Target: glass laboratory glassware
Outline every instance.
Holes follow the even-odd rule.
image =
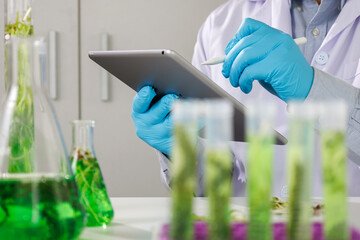
[[[30,149],[34,139],[34,123],[33,102],[31,86],[31,70],[30,61],[27,60],[29,52],[27,50],[28,46],[23,50],[20,48],[18,52],[19,56],[14,60],[20,63],[24,63],[19,65],[8,62],[12,59],[9,55],[9,47],[5,47],[5,88],[8,89],[10,80],[8,76],[8,72],[10,68],[18,66],[19,68],[19,77],[16,79],[19,90],[17,94],[19,99],[25,99],[22,101],[17,101],[14,119],[18,119],[18,121],[14,122],[14,126],[11,131],[12,139],[10,142],[10,147],[11,151],[9,157],[9,172],[32,172],[33,168]],[[25,38],[30,37],[33,33],[33,26],[31,22],[31,0],[5,0],[5,4],[6,8],[5,13],[5,40],[8,41],[12,38],[17,37]],[[9,63],[14,65],[9,67]],[[22,128],[17,126],[27,126]],[[23,136],[18,138],[15,136]],[[17,147],[21,144],[21,148]]]
[[[231,233],[229,209],[230,196],[232,195],[232,174],[233,166],[232,155],[229,146],[229,142],[232,138],[232,129],[233,109],[231,104],[224,100],[208,100],[204,102],[206,111],[205,116],[205,128],[206,150],[205,182],[206,184],[206,193],[209,199],[209,239],[216,240],[224,240],[231,239]]]
[[[73,136],[71,157],[72,167],[80,192],[80,201],[83,205],[87,214],[87,226],[105,226],[109,224],[114,216],[114,212],[111,204],[101,172],[99,164],[94,150],[93,137],[95,122],[91,120],[76,120],[72,122],[72,136]]]
[[[33,35],[33,28],[31,16],[31,12],[32,0],[5,0],[6,9],[5,10],[5,40],[9,40],[11,36],[24,37],[28,37]]]
[[[174,146],[171,158],[173,162],[172,169],[171,169],[173,178],[171,182],[172,194],[172,214],[170,226],[170,238],[176,240],[188,240],[193,238],[192,210],[193,202],[193,197],[195,192],[196,178],[196,164],[197,160],[196,156],[197,152],[196,148],[197,144],[197,127],[198,121],[197,116],[198,114],[196,101],[190,100],[176,100],[173,107],[174,131]]]
[[[311,194],[312,173],[314,157],[314,125],[316,114],[316,105],[313,103],[309,103],[291,102],[289,106],[290,125],[289,130],[288,157],[287,163],[288,167],[287,175],[289,190],[289,199],[287,219],[287,229],[288,239],[297,240],[304,240],[311,239],[311,213],[309,210],[311,207],[310,193]]]
[[[347,219],[347,203],[346,166],[347,156],[346,139],[345,141],[348,115],[347,112],[347,104],[341,101],[329,101],[321,104],[320,111],[320,126],[321,148],[323,175],[324,201],[324,217],[325,225],[324,230],[326,239],[330,240],[341,239],[349,239],[349,231]]]
[[[36,239],[74,239],[79,236],[84,226],[85,212],[79,201],[79,193],[71,167],[69,158],[54,111],[46,94],[43,90],[42,85],[45,81],[46,73],[46,45],[43,40],[14,38],[7,41],[6,47],[8,51],[8,74],[9,86],[5,100],[1,109],[0,120],[0,236],[5,236],[9,239]]]
[[[5,20],[4,18],[5,24],[5,41],[9,40],[12,37],[29,37],[33,35],[33,27],[31,17],[31,12],[32,0],[5,0]],[[9,85],[7,75],[8,66],[7,48],[5,48],[5,88],[7,89]],[[24,94],[27,94],[27,91],[23,91]],[[21,83],[19,86],[22,87]]]
[[[248,109],[246,117],[246,136],[248,143],[248,161],[247,159],[248,177],[247,189],[248,195],[249,216],[248,231],[248,239],[259,239],[266,240],[272,238],[271,221],[271,197],[272,181],[273,159],[273,152],[274,136],[272,126],[275,113],[275,107],[272,103],[253,102],[248,105]]]

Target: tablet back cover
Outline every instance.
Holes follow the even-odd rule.
[[[169,93],[175,93],[187,98],[224,98],[230,101],[234,107],[234,128],[233,141],[246,141],[245,136],[245,107],[229,94],[188,62],[173,50],[121,50],[119,51],[93,51],[89,52],[89,57],[94,61],[134,90],[138,91],[144,86],[148,85],[152,86],[156,89],[157,93],[161,95]],[[287,143],[286,138],[276,132],[276,144],[282,145]]]

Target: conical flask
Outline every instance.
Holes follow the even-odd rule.
[[[85,216],[84,210],[79,201],[79,193],[71,167],[69,158],[54,111],[47,96],[42,88],[42,84],[45,80],[46,74],[46,63],[45,42],[41,40],[35,40],[29,39],[11,39],[6,43],[7,52],[8,72],[7,77],[10,84],[8,89],[6,98],[1,107],[0,118],[0,238],[13,239],[73,239],[79,236],[84,226]]]
[[[83,205],[87,214],[87,226],[105,226],[109,224],[113,217],[113,210],[100,169],[94,149],[93,140],[93,134],[95,122],[91,120],[76,120],[72,122],[73,136],[72,152],[71,153],[72,168],[75,173],[76,181],[80,190],[80,201]]]

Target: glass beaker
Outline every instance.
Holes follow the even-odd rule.
[[[83,205],[87,214],[87,226],[107,226],[111,221],[114,214],[112,206],[109,198],[107,192],[104,180],[103,179],[98,161],[94,150],[93,139],[93,134],[95,122],[91,120],[76,120],[72,122],[72,136],[73,136],[71,157],[72,167],[80,192],[80,201]]]
[[[273,153],[274,135],[272,127],[275,114],[275,106],[269,102],[265,103],[261,102],[253,102],[248,105],[248,109],[246,117],[246,137],[248,142],[247,165],[248,174],[247,187],[249,212],[248,239],[263,240],[272,239],[271,210],[271,200],[273,161]]]
[[[308,210],[311,209],[311,201],[310,199],[312,179],[312,173],[314,157],[314,124],[316,116],[316,105],[313,103],[309,103],[291,102],[289,106],[290,125],[289,130],[288,157],[287,161],[288,169],[287,174],[289,190],[289,199],[287,219],[287,229],[288,239],[295,240],[302,240],[311,239],[311,212]]]
[[[206,193],[209,199],[209,239],[216,240],[224,240],[231,239],[231,233],[229,208],[230,198],[232,194],[232,173],[233,167],[232,154],[229,147],[229,142],[232,138],[232,131],[233,109],[230,103],[224,100],[209,100],[204,101],[205,107],[205,127],[206,149],[206,162],[205,171]]]
[[[326,239],[332,240],[339,239],[349,239],[350,234],[348,226],[347,216],[347,196],[346,173],[347,160],[346,135],[348,116],[346,103],[342,101],[331,101],[327,102],[321,103],[320,110],[320,126],[321,148],[323,175],[324,201],[324,217],[325,223],[324,230]]]
[[[194,100],[176,100],[173,107],[174,131],[174,146],[171,157],[173,164],[171,169],[172,173],[172,180],[170,186],[172,189],[172,217],[170,227],[170,238],[175,240],[189,240],[193,238],[192,212],[193,198],[195,192],[196,180],[196,164],[197,160],[196,155],[198,124],[197,113],[198,115],[197,106]]]
[[[1,109],[0,120],[0,236],[5,236],[9,239],[65,239],[73,239],[79,236],[84,226],[85,216],[84,210],[79,201],[78,189],[71,168],[69,158],[54,111],[47,96],[42,88],[42,84],[45,80],[46,74],[46,44],[41,40],[14,38],[6,42],[8,62],[8,73],[9,86],[5,100]]]

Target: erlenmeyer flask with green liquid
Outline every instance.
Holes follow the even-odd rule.
[[[114,214],[113,210],[106,188],[104,180],[102,176],[99,163],[94,150],[93,138],[93,134],[95,123],[93,120],[75,120],[72,122],[73,138],[71,157],[72,167],[75,174],[76,181],[80,191],[80,201],[83,205],[86,211],[87,219],[87,226],[107,226],[111,221]]]
[[[70,162],[55,113],[45,92],[42,85],[45,81],[46,75],[46,43],[42,40],[38,40],[12,37],[6,44],[7,54],[7,78],[9,84],[5,100],[2,104],[0,114],[0,238],[9,239],[74,239],[79,236],[85,224],[85,212],[79,201],[79,193],[71,167]]]

